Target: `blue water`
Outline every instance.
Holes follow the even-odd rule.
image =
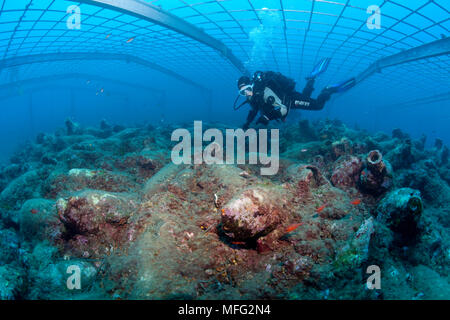
[[[90,5],[81,5],[81,30],[68,30],[66,22],[70,17],[65,10],[75,2],[59,0],[55,1],[2,0],[0,14],[0,58],[6,59],[21,56],[59,52],[100,52],[132,54],[170,69],[212,90],[212,103],[208,107],[205,93],[173,78],[139,65],[115,61],[64,61],[22,65],[17,67],[1,69],[0,84],[57,74],[78,73],[98,75],[144,86],[138,88],[94,80],[87,84],[88,78],[78,80],[68,79],[47,82],[36,89],[37,83],[2,90],[2,114],[0,126],[1,161],[5,162],[17,145],[33,139],[38,132],[52,132],[68,117],[85,124],[95,124],[103,118],[115,123],[159,122],[162,118],[169,122],[200,120],[217,120],[232,125],[241,125],[247,111],[233,112],[231,106],[236,94],[235,83],[239,73],[227,60],[203,46],[187,41],[187,37],[128,15]],[[317,81],[315,95],[323,86],[357,75],[378,58],[449,36],[449,5],[445,0],[389,1],[350,1],[346,7],[344,1],[251,1],[215,1],[189,6],[178,0],[148,1],[197,26],[229,47],[251,72],[261,69],[279,71],[295,79],[299,91],[305,84],[304,78],[320,57],[329,56],[333,58],[328,72]],[[383,131],[388,133],[397,126],[415,137],[425,134],[431,144],[437,136],[449,144],[450,134],[447,124],[450,119],[449,97],[439,102],[397,106],[395,105],[448,92],[449,78],[449,54],[438,57],[418,61],[385,69],[382,74],[374,75],[347,94],[332,99],[322,112],[302,112],[302,117],[312,119],[329,117],[340,119],[350,126],[355,124],[372,132]],[[369,15],[365,10],[370,5],[381,5],[381,28],[369,30],[364,24]],[[154,93],[148,92],[145,86],[164,91],[167,97],[164,106],[160,106]],[[280,4],[283,4],[286,31],[283,22],[283,15]],[[95,95],[103,87],[105,94]],[[137,37],[130,44],[126,41],[133,37]],[[154,38],[149,30],[156,32]]]
[[[285,122],[273,122],[273,127],[293,128],[303,119],[320,130],[328,124],[327,119],[342,121],[348,128],[362,130],[370,137],[382,132],[390,137],[393,130],[398,128],[415,140],[427,136],[425,149],[432,150],[437,138],[450,147],[450,2],[446,0],[211,0],[200,1],[182,0],[109,1],[112,5],[103,6],[99,1],[35,0],[0,0],[0,169],[9,165],[11,156],[26,149],[42,133],[51,135],[65,131],[67,118],[85,128],[97,127],[101,121],[130,128],[139,127],[163,128],[169,124],[175,127],[191,127],[196,119],[223,129],[242,127],[250,109],[248,105],[234,112],[233,103],[238,94],[236,80],[245,73],[251,75],[256,71],[276,71],[296,80],[296,91],[302,91],[306,83],[305,79],[321,58],[330,57],[331,63],[327,71],[317,79],[313,96],[317,97],[324,87],[362,74],[365,70],[382,59],[407,52],[407,56],[417,48],[434,43],[422,58],[410,59],[403,55],[395,64],[372,74],[347,92],[334,94],[321,111],[292,110]],[[448,221],[437,219],[439,209],[448,215],[448,204],[442,204],[440,199],[428,199],[427,221],[438,223],[437,229],[448,233]],[[411,187],[427,189],[424,177],[431,166],[423,161],[427,155],[439,163],[441,154],[430,156],[434,149],[420,159],[418,173],[407,167],[399,167],[409,174],[420,176]],[[436,241],[436,270],[450,258],[446,234]],[[432,179],[443,190],[448,190],[448,164],[442,161],[442,165]],[[20,222],[12,222],[0,219],[0,228],[19,230]],[[9,214],[20,212],[19,202],[0,207]],[[22,165],[16,178],[39,163],[31,161]],[[422,292],[411,292],[401,293],[387,298],[410,298]],[[154,21],[152,13],[162,10],[166,18],[163,22]],[[170,139],[169,132],[163,137],[150,130],[158,143]],[[407,187],[407,173],[399,173],[400,187]],[[27,293],[16,294],[15,298],[44,298]],[[436,283],[445,277],[426,269]],[[380,8],[380,16],[370,20],[373,6]],[[146,183],[140,175],[134,182],[141,188]],[[307,148],[300,137],[293,148]],[[287,298],[309,297],[293,291]],[[28,197],[45,198],[36,191]],[[446,295],[449,287],[447,281],[441,292]],[[52,256],[50,248],[41,254]],[[244,68],[239,71],[233,61]],[[5,178],[3,188],[11,182]],[[412,257],[408,263],[416,267]],[[8,282],[0,277],[0,284]],[[224,298],[212,295],[206,298]]]

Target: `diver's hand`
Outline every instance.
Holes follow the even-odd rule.
[[[257,120],[256,124],[264,124],[262,125],[267,126],[269,123],[269,119],[268,117],[263,115],[264,116],[262,116]]]

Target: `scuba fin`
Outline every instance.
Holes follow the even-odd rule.
[[[314,68],[310,75],[306,78],[309,79],[313,79],[317,77],[326,71],[330,63],[331,59],[332,58],[324,58],[319,61],[319,62]]]
[[[344,92],[350,89],[356,85],[356,80],[354,77],[343,82],[328,86],[326,89],[327,90],[328,90],[332,93]]]

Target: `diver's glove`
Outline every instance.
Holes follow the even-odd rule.
[[[266,126],[269,124],[269,118],[266,116],[265,115],[261,116],[257,121],[256,124],[262,124]]]

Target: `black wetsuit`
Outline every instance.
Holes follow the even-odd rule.
[[[275,88],[276,84],[271,85],[263,81],[254,83],[253,90],[253,95],[249,100],[249,104],[251,105],[251,109],[248,115],[247,120],[244,126],[244,129],[248,128],[259,112],[261,113],[261,117],[258,119],[257,124],[261,123],[262,124],[267,125],[270,120],[284,120],[286,117],[290,109],[317,110],[323,110],[325,103],[331,98],[331,92],[326,89],[325,88],[316,99],[312,99],[311,95],[314,89],[314,79],[309,79],[302,93],[300,93],[294,90],[288,90],[284,92],[279,88]],[[281,104],[287,108],[287,113],[283,115],[279,103],[274,103],[275,100],[281,101]],[[271,94],[268,95],[266,91],[267,88],[271,89],[276,96],[270,99]],[[267,72],[263,74],[275,74],[272,72]]]

